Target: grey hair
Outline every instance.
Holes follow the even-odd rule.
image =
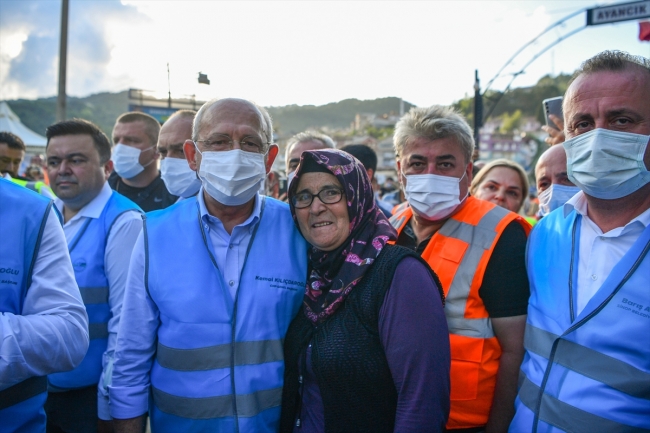
[[[297,134],[293,136],[288,140],[286,148],[286,154],[288,155],[292,147],[299,143],[303,142],[314,141],[318,141],[322,143],[326,148],[334,148],[336,147],[335,143],[332,138],[326,135],[316,131],[305,131]]]
[[[463,116],[450,107],[435,105],[430,107],[414,107],[399,120],[396,125],[393,140],[395,151],[398,157],[403,153],[405,146],[410,139],[419,138],[434,140],[453,136],[461,147],[467,162],[470,162],[475,145],[472,131]]]
[[[263,132],[266,140],[264,144],[264,153],[268,150],[270,143],[273,143],[273,132],[272,119],[268,112],[264,107],[260,106],[254,102],[242,99],[232,98],[215,98],[203,104],[198,111],[194,119],[192,131],[192,140],[194,141],[198,140],[199,126],[205,113],[214,105],[219,102],[229,100],[244,102],[251,104],[260,112],[262,123]]]

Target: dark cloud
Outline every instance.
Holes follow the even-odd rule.
[[[52,95],[56,93],[58,78],[59,32],[61,15],[61,1],[12,1],[0,0],[0,25],[7,32],[28,30],[28,36],[18,57],[12,59],[8,66],[7,81],[17,84],[24,93],[32,93],[36,91],[39,96]],[[106,68],[110,60],[111,49],[106,38],[105,22],[110,19],[116,19],[125,24],[125,28],[147,19],[133,7],[122,5],[118,0],[102,1],[88,1],[72,0],[69,4],[67,93],[86,94],[95,89],[107,76]]]
[[[48,36],[39,36],[32,33],[23,44],[23,49],[18,57],[15,58],[11,61],[8,76],[8,80],[20,83],[21,86],[31,89],[37,90],[39,94],[53,94],[56,88],[58,73],[53,67],[54,58],[59,56],[51,53],[57,53],[58,41]]]

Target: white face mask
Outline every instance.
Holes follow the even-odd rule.
[[[563,145],[567,155],[567,172],[569,179],[587,194],[595,198],[611,200],[628,196],[650,182],[650,173],[646,168],[643,160],[650,136],[609,130],[599,128],[565,141]]]
[[[264,182],[266,177],[265,161],[264,160],[265,154],[244,151],[240,149],[225,151],[207,151],[202,153],[197,149],[202,156],[199,171],[199,177],[208,194],[218,202],[228,206],[235,206],[244,204],[251,200],[260,189]]]
[[[413,210],[416,214],[423,218],[431,221],[435,221],[443,219],[452,214],[465,199],[467,195],[461,200],[459,200],[460,190],[459,184],[466,174],[459,178],[431,174],[413,175],[406,176],[402,171],[402,174],[407,180],[404,192],[406,199]]]
[[[162,179],[167,189],[171,194],[185,198],[190,197],[199,191],[201,184],[201,180],[196,177],[196,172],[191,169],[185,159],[167,157],[161,161],[160,167]]]
[[[145,167],[151,164],[153,160],[149,162],[146,166],[143,166],[139,163],[139,158],[142,151],[137,148],[119,143],[113,149],[111,158],[114,164],[114,169],[121,178],[130,179],[141,173]],[[152,147],[144,151],[152,150],[154,148]]]
[[[554,210],[565,204],[569,200],[581,190],[577,187],[558,184],[553,184],[538,195],[539,201],[539,214],[545,216]]]
[[[290,172],[287,177],[287,192],[289,189],[290,185],[292,181],[295,177],[296,170],[295,170],[291,172]]]

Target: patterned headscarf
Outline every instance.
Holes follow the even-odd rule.
[[[295,193],[302,173],[317,171],[308,167],[317,165],[319,171],[326,171],[335,176],[344,189],[350,223],[349,235],[343,244],[332,251],[322,251],[312,246],[308,251],[309,270],[304,301],[304,313],[314,323],[322,322],[332,315],[359,281],[370,268],[387,241],[397,239],[396,231],[376,205],[370,180],[363,165],[350,154],[332,148],[324,150],[308,151],[302,152],[300,164],[289,187],[288,195],[290,203]],[[294,207],[290,204],[294,222],[298,225]]]

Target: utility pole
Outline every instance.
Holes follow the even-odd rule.
[[[167,63],[168,81],[168,108],[172,108],[171,87],[170,89],[170,76],[169,63]]]
[[[474,88],[475,92],[474,99],[474,131],[475,149],[479,150],[480,138],[479,130],[482,125],[483,115],[483,105],[482,96],[480,90],[480,83],[478,75],[478,70],[475,70],[475,79]]]
[[[60,39],[59,64],[59,75],[57,104],[56,117],[56,121],[62,121],[67,118],[66,111],[66,86],[67,52],[68,22],[68,16],[69,0],[62,0],[61,18]]]

